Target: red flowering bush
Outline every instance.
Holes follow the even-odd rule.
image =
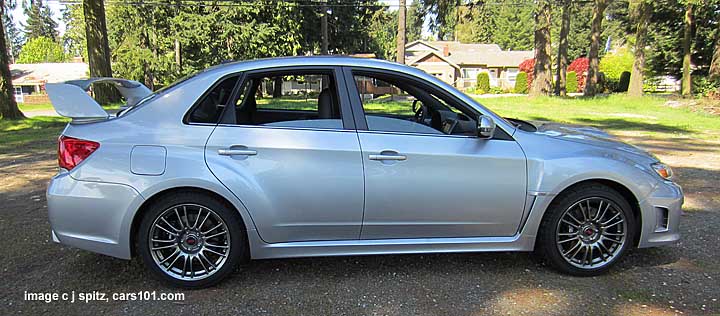
[[[586,79],[587,73],[589,66],[589,59],[584,57],[580,57],[571,62],[567,70],[572,71],[576,73],[578,85],[578,92],[582,92],[584,90]],[[572,90],[567,92],[573,92]]]
[[[520,63],[519,67],[519,71],[521,72],[525,72],[527,75],[527,83],[528,87],[532,86],[533,77],[534,71],[535,60],[533,59],[527,59]]]

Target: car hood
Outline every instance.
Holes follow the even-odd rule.
[[[613,136],[602,130],[594,127],[587,126],[553,123],[540,123],[535,125],[537,126],[537,133],[546,135],[546,136],[584,144],[603,148],[616,150],[656,161],[658,161],[657,157],[646,151],[640,148],[621,141]]]

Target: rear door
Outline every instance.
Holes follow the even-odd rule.
[[[236,91],[237,97],[229,103],[222,120],[210,137],[206,146],[206,162],[216,177],[238,197],[249,211],[262,239],[270,243],[297,241],[358,239],[362,222],[363,204],[363,173],[359,142],[354,128],[346,88],[337,80],[338,68],[291,68],[247,73]]]

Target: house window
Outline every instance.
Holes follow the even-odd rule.
[[[463,74],[463,78],[470,79],[476,79],[478,74],[483,70],[480,68],[464,68],[462,72]]]
[[[15,87],[14,88],[14,96],[17,103],[24,103],[24,98],[22,90],[22,87],[17,86]]]

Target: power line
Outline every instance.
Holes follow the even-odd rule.
[[[288,4],[294,7],[355,7],[360,8],[369,7],[373,8],[388,7],[400,7],[400,4],[394,4],[354,0],[330,2],[308,1],[300,1],[302,0],[290,1],[284,0],[271,3],[260,1],[243,1],[221,0],[214,1],[202,0],[185,0],[165,1],[153,0],[147,1],[137,0],[119,1],[121,0],[104,1],[105,5],[157,6],[182,7],[196,7],[200,6],[219,7],[255,7],[260,6],[271,7],[275,7],[279,4]],[[490,2],[480,1],[457,5],[457,7],[498,6],[525,7],[534,6],[533,2],[520,0],[516,2]],[[82,0],[51,0],[47,2],[54,2],[65,5],[78,5],[82,4]],[[595,2],[585,0],[583,1],[573,1],[573,4],[580,5],[591,4]],[[413,4],[408,4],[404,7],[411,7]]]

